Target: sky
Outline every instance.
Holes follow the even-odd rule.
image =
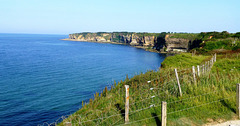
[[[19,33],[42,34],[66,34],[84,32],[110,32],[117,31],[140,32],[150,32],[154,33],[165,32],[188,32],[193,33],[215,31],[228,31],[232,33],[236,32],[240,32],[240,0],[0,0],[0,33]]]

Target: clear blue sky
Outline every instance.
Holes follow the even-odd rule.
[[[0,5],[0,33],[29,33],[52,34],[66,34],[78,32],[92,32],[105,31],[109,32],[114,31],[145,32],[161,32],[165,31],[178,32],[191,32],[214,31],[221,31],[225,30],[231,32],[240,32],[240,0],[1,0]]]

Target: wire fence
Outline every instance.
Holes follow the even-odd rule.
[[[167,113],[167,115],[168,115],[184,111],[196,108],[203,106],[204,106],[218,102],[220,102],[227,99],[233,98],[236,96],[232,96],[218,100],[202,104],[187,108],[186,108],[179,110]],[[157,116],[157,118],[163,115],[160,115],[162,114],[154,116],[151,117],[138,120],[129,122],[128,124],[120,124],[116,126],[124,125],[128,125],[139,122],[150,119],[156,118]],[[157,107],[159,106],[154,106]]]
[[[142,83],[132,84],[130,88],[130,94],[129,115],[130,121],[126,123],[125,117],[126,117],[125,113],[126,109],[123,105],[124,105],[126,95],[124,89],[115,87],[118,93],[119,94],[114,94],[120,98],[115,100],[118,100],[120,104],[118,105],[115,104],[116,108],[106,111],[106,109],[101,110],[96,108],[94,111],[100,111],[93,115],[93,112],[89,111],[86,113],[74,114],[67,116],[63,116],[59,118],[56,122],[50,124],[44,123],[38,126],[46,125],[50,126],[59,124],[60,125],[67,125],[71,126],[79,125],[83,126],[88,125],[130,125],[134,123],[139,123],[143,121],[154,119],[158,119],[163,114],[161,109],[162,105],[161,102],[166,101],[169,106],[167,109],[171,112],[166,113],[166,116],[168,116],[185,111],[191,110],[230,99],[237,96],[230,96],[226,97],[221,95],[218,90],[208,90],[194,96],[187,96],[187,93],[192,90],[193,85],[199,84],[203,83],[206,84],[207,79],[206,79],[210,72],[213,65],[216,60],[216,53],[211,59],[203,64],[199,65],[195,67],[184,69],[174,72],[175,71],[169,72],[163,76],[159,76]],[[200,104],[190,104],[193,106],[189,106],[184,102],[191,102],[191,100],[200,100],[203,99],[207,102]],[[211,99],[210,95],[219,95],[218,99]],[[179,97],[180,93],[182,89],[186,96],[182,97]],[[157,111],[153,116],[148,110]],[[184,104],[180,107],[176,107],[175,104]],[[111,101],[108,106],[112,106]],[[185,109],[181,107],[186,106]],[[142,116],[143,113],[146,116]],[[191,84],[191,86],[188,85]]]

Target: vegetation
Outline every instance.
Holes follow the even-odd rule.
[[[179,34],[175,33],[174,36],[184,38],[183,36],[190,36],[197,39],[201,38],[205,43],[201,44],[202,48],[195,48],[197,56],[189,53],[183,53],[167,57],[162,64],[160,71],[149,71],[136,76],[130,79],[128,77],[123,81],[116,83],[114,83],[110,90],[106,88],[100,93],[96,93],[93,99],[90,99],[89,102],[82,102],[82,108],[58,124],[59,125],[64,125],[70,121],[73,125],[120,125],[124,124],[125,102],[125,89],[124,85],[130,85],[130,102],[129,125],[159,125],[161,121],[161,101],[167,101],[167,124],[172,126],[201,125],[208,123],[223,121],[236,118],[236,103],[235,99],[236,93],[236,84],[240,82],[240,71],[239,40],[230,38],[237,35],[225,32],[218,33],[214,32],[210,33],[191,34],[187,35],[184,33]],[[213,51],[218,54],[217,61],[213,66],[210,72],[197,76],[196,84],[194,82],[192,72],[192,66],[200,65],[211,59]],[[175,77],[174,68],[177,68],[183,94],[181,98],[180,96]],[[229,50],[223,54],[218,49]],[[165,37],[166,33],[162,33],[157,36]],[[124,33],[114,33],[116,36]],[[233,44],[233,39],[236,42]]]
[[[221,49],[232,50],[236,50],[240,48],[240,41],[235,41],[235,42],[234,44],[234,40],[228,39],[224,39],[226,40],[212,41],[207,41],[204,46],[204,50],[205,48],[208,52],[209,51],[216,49]]]
[[[197,39],[199,34],[197,33],[172,33],[171,35],[170,33],[170,38],[181,38],[186,39],[193,40]]]
[[[239,77],[240,73],[239,59],[237,59],[237,54],[232,54],[231,57],[222,56],[218,56],[217,61],[212,69],[211,74],[199,77],[196,85],[193,84],[191,76],[192,76],[191,71],[187,70],[179,72],[180,79],[183,93],[183,97],[179,97],[178,88],[177,90],[173,71],[168,69],[180,65],[182,69],[200,63],[200,64],[209,58],[209,56],[192,56],[193,62],[192,64],[187,61],[175,62],[164,62],[165,65],[161,71],[150,71],[144,74],[141,74],[130,79],[126,78],[126,80],[113,85],[111,90],[104,89],[102,93],[96,93],[94,99],[90,99],[88,104],[84,103],[82,108],[58,125],[62,125],[67,122],[71,122],[74,124],[79,124],[79,119],[82,125],[113,125],[124,124],[125,90],[124,86],[125,84],[130,85],[130,122],[135,122],[130,125],[142,125],[146,124],[150,125],[154,125],[161,122],[160,116],[161,114],[161,101],[168,101],[168,108],[167,112],[169,112],[168,119],[168,125],[199,125],[220,120],[228,120],[234,118],[236,109],[235,106],[235,97],[229,98],[230,96],[235,96],[236,84],[240,81]],[[179,54],[184,59],[188,59],[191,54]],[[171,60],[178,59],[179,55],[167,58],[166,61]],[[228,98],[219,102],[211,103],[211,102],[220,100],[225,98]],[[154,104],[156,106],[149,109],[149,106]],[[195,107],[196,107],[197,108],[186,110],[183,109]],[[195,106],[206,104],[208,105],[200,107]],[[155,98],[151,100],[150,96],[155,96]],[[148,84],[147,81],[155,79]],[[200,61],[194,61],[199,57]],[[150,88],[154,88],[157,90],[150,90]],[[146,120],[138,121],[145,118]],[[183,110],[185,111],[178,111],[179,110]]]
[[[215,32],[210,32],[192,33],[173,33],[167,32],[169,33],[164,32],[160,33],[156,33],[140,32],[139,33],[133,32],[99,32],[93,33],[89,32],[75,33],[76,36],[82,35],[84,36],[93,34],[91,35],[96,36],[102,36],[104,34],[112,34],[117,37],[120,36],[125,36],[135,34],[140,37],[147,36],[163,37],[164,34],[164,38],[166,34],[170,35],[170,38],[180,38],[187,39],[192,41],[193,40],[201,40],[203,41],[211,39],[224,39],[232,37],[233,38],[240,38],[240,32],[234,33],[229,33],[226,31],[221,32],[217,32],[213,31]]]
[[[204,42],[204,40],[213,39],[224,39],[228,38],[232,36],[234,36],[234,34],[231,34],[226,31],[222,31],[224,32],[201,32],[198,36],[198,38],[202,39]]]
[[[210,57],[211,56],[203,56],[201,55],[197,56],[193,56],[189,53],[181,53],[181,54],[173,56],[167,57],[161,64],[162,68],[169,69],[179,68],[177,69],[191,68],[193,66],[199,65],[200,64]]]
[[[240,32],[238,32],[234,34],[233,37],[236,38],[240,38]]]
[[[240,42],[239,37],[240,39],[240,32],[234,33],[229,33],[226,31],[221,32],[217,32],[213,31],[215,32],[211,32],[191,33],[172,33],[168,32],[168,33],[164,32],[160,33],[150,33],[144,32],[140,33],[130,32],[106,32],[88,33],[90,32],[77,33],[73,34],[77,37],[81,35],[86,38],[99,37],[97,36],[102,37],[109,41],[122,43],[129,44],[131,40],[132,35],[134,35],[134,39],[136,39],[139,43],[139,45],[144,45],[144,41],[143,38],[147,36],[154,36],[154,43],[151,44],[151,47],[156,50],[165,49],[163,48],[168,46],[167,45],[165,37],[167,36],[170,38],[174,38],[185,39],[189,41],[189,44],[188,49],[194,49],[201,53],[205,53],[212,50],[217,49],[235,50],[239,48],[240,46],[239,42]]]
[[[157,37],[162,33],[150,33],[144,32],[142,33],[136,33],[137,36],[141,37],[148,36],[152,36]]]

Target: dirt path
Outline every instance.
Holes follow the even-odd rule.
[[[240,126],[240,120],[231,120],[233,121],[228,121],[223,123],[215,124],[211,124],[205,126]]]

